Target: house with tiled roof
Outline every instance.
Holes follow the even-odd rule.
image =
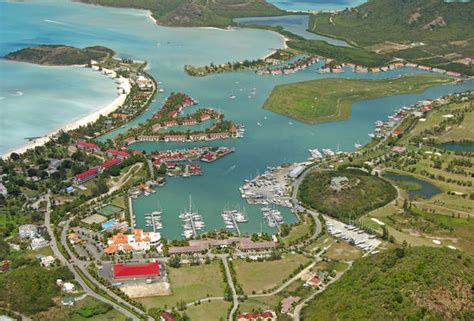
[[[262,312],[254,312],[242,313],[238,315],[237,320],[238,321],[275,321],[277,320],[275,312],[271,311],[266,311]]]

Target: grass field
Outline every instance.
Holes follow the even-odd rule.
[[[258,292],[271,289],[281,284],[283,280],[289,276],[292,272],[302,264],[307,264],[310,260],[299,254],[287,254],[280,260],[261,262],[248,262],[241,260],[234,261],[234,265],[237,275],[237,279],[246,294],[251,294],[253,291]]]
[[[299,224],[293,227],[290,232],[287,236],[283,237],[283,242],[284,240],[285,244],[289,244],[298,240],[305,235],[312,232],[311,229],[311,218],[307,216],[304,216]]]
[[[362,256],[362,252],[360,249],[345,242],[340,241],[331,246],[328,250],[325,256],[332,260],[343,261],[354,261]]]
[[[368,80],[346,79],[331,78],[307,81],[292,84],[280,85],[274,88],[270,96],[265,102],[263,107],[271,111],[291,117],[295,119],[309,123],[317,123],[341,120],[349,118],[351,110],[352,102],[371,99],[379,97],[421,92],[431,86],[451,82],[452,78],[436,75],[417,75],[395,79],[377,80]]]
[[[144,298],[137,300],[144,304],[147,308],[159,307],[163,308],[165,305],[169,308],[176,306],[177,303],[183,301],[187,303],[209,296],[224,296],[224,288],[223,277],[218,262],[215,261],[208,265],[192,266],[185,266],[178,268],[169,268],[169,275],[171,283],[171,289],[173,294],[169,296]]]
[[[213,301],[209,302],[204,300],[200,305],[190,307],[186,310],[186,314],[189,316],[192,321],[222,320],[226,320],[227,313],[229,308],[231,307],[231,303],[226,301],[221,300],[219,301]]]

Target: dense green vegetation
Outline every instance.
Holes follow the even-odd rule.
[[[466,74],[474,74],[474,67],[462,63],[462,59],[474,55],[474,40],[471,32],[474,28],[474,2],[464,3],[439,0],[373,0],[353,9],[334,14],[325,13],[312,16],[309,25],[310,31],[342,39],[361,47],[381,53],[388,53],[392,56],[414,61],[418,63],[440,68],[462,72]]]
[[[41,45],[22,49],[8,54],[5,58],[7,59],[27,62],[44,65],[77,65],[90,63],[90,60],[102,60],[115,54],[113,50],[100,46],[88,47],[83,49],[60,45]]]
[[[106,303],[102,302],[97,302],[95,305],[87,306],[74,311],[74,313],[79,315],[82,317],[86,318],[90,318],[97,315],[104,314],[111,310],[112,310],[112,306]]]
[[[355,219],[374,209],[378,208],[386,204],[395,199],[397,195],[397,191],[391,184],[386,181],[359,170],[340,169],[335,171],[314,172],[308,175],[303,181],[298,192],[298,196],[305,206],[316,209],[322,213],[330,215],[343,221],[347,221]],[[336,181],[341,178],[348,178],[344,182],[337,184]],[[339,190],[335,189],[334,186],[340,186]]]
[[[388,64],[392,59],[391,55],[379,54],[362,48],[352,47],[344,47],[328,44],[327,42],[315,40],[292,40],[288,42],[288,46],[293,49],[312,55],[319,55],[325,57],[334,59],[339,62],[358,64],[368,67],[379,67]]]
[[[430,86],[449,82],[453,80],[445,76],[427,74],[393,79],[375,80],[329,78],[307,81],[291,84],[287,84],[276,86],[269,97],[264,104],[264,108],[296,119],[310,123],[315,123],[347,119],[350,115],[351,107],[353,102],[363,100],[409,93],[421,92]]]
[[[205,26],[226,27],[233,24],[232,19],[237,17],[256,16],[271,16],[284,14],[284,12],[263,0],[198,0],[194,1],[182,0],[138,0],[134,1],[124,0],[80,0],[81,2],[119,7],[130,7],[150,10],[154,18],[161,24],[171,26]]]
[[[25,314],[29,315],[48,310],[55,305],[53,298],[59,296],[61,292],[60,287],[56,285],[56,279],[69,280],[73,278],[71,273],[64,267],[54,268],[47,270],[37,265],[31,265],[15,269],[6,273],[0,274],[0,300],[3,304],[7,304],[13,311],[20,311]]]
[[[355,262],[353,266],[342,278],[311,302],[303,311],[303,320],[313,321],[320,320],[467,320],[474,318],[473,296],[471,287],[474,281],[474,265],[472,256],[448,249],[421,247],[396,249],[363,258]]]

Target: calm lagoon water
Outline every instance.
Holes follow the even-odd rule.
[[[268,0],[268,2],[273,4],[278,7],[284,10],[293,11],[330,11],[341,10],[358,6],[368,1],[366,0]]]
[[[354,103],[350,120],[314,125],[305,124],[264,110],[261,106],[275,85],[325,77],[344,77],[370,79],[380,79],[421,72],[413,69],[404,69],[376,74],[355,74],[349,71],[338,75],[321,75],[316,73],[317,66],[292,75],[282,76],[258,76],[252,72],[241,72],[233,74],[222,74],[199,78],[187,76],[182,68],[189,63],[197,65],[258,58],[283,45],[281,37],[276,33],[252,29],[219,30],[204,28],[168,28],[155,26],[144,11],[109,8],[66,2],[0,2],[0,10],[3,14],[0,55],[34,44],[50,43],[61,43],[81,47],[100,44],[114,49],[119,56],[148,61],[150,74],[163,83],[166,93],[157,95],[157,101],[142,115],[127,126],[134,126],[150,117],[160,106],[161,102],[171,91],[184,91],[201,102],[196,108],[207,106],[216,108],[225,113],[226,118],[245,125],[247,130],[245,139],[186,144],[144,143],[132,145],[137,150],[153,151],[166,148],[184,148],[190,146],[210,145],[236,147],[236,152],[214,163],[203,165],[204,175],[200,177],[186,178],[169,178],[165,187],[157,189],[157,193],[133,201],[134,210],[137,215],[138,226],[144,226],[143,214],[155,210],[159,205],[163,210],[164,238],[179,238],[182,230],[178,214],[187,206],[188,196],[192,195],[194,205],[204,217],[207,229],[224,227],[219,213],[225,206],[244,205],[251,221],[240,228],[245,232],[269,231],[262,223],[259,207],[246,205],[240,197],[238,188],[245,180],[263,172],[267,166],[274,166],[287,162],[304,161],[308,156],[307,148],[328,148],[346,151],[353,149],[355,143],[365,143],[369,141],[367,134],[372,131],[376,120],[382,120],[402,106],[412,104],[419,100],[474,88],[474,82],[467,80],[464,84],[433,87],[420,94],[403,95]],[[51,98],[48,103],[32,105],[48,112],[53,105],[68,108],[64,101],[82,101],[71,98],[51,82],[52,77],[44,76],[42,80]],[[103,99],[103,95],[92,91],[98,85],[92,84],[87,98]],[[52,116],[44,111],[37,123],[48,122]],[[293,222],[296,218],[287,210],[283,210],[286,222]],[[28,84],[20,72],[11,74],[22,84]],[[22,88],[26,95],[41,87],[32,84],[29,88]],[[126,129],[120,129],[102,138],[106,139]],[[16,65],[34,69],[33,65],[11,63]],[[27,128],[19,126],[18,131],[22,132]],[[229,95],[235,95],[236,99],[230,100]],[[56,69],[47,69],[53,75]],[[251,94],[255,87],[256,95]],[[71,89],[76,87],[70,82]]]
[[[418,197],[426,198],[430,198],[442,192],[440,189],[434,185],[423,180],[410,176],[387,173],[383,175],[384,178],[395,181],[407,182],[411,182],[417,184],[422,188],[415,190],[409,190],[408,192],[410,199],[414,199]]]
[[[270,26],[282,26],[285,30],[310,40],[321,40],[334,45],[347,47],[351,46],[347,42],[340,40],[320,35],[307,31],[308,27],[309,19],[309,15],[287,15],[289,16],[266,17],[255,17],[237,18],[233,21],[244,24],[250,24]]]
[[[469,142],[471,143],[444,143],[439,145],[438,147],[441,148],[452,151],[472,152],[474,152],[474,142]]]

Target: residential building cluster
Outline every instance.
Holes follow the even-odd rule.
[[[123,150],[119,149],[109,149],[104,152],[105,156],[110,159],[100,165],[78,174],[74,178],[74,184],[80,185],[100,175],[106,169],[119,164],[124,160],[131,156],[130,154]],[[98,145],[90,142],[84,141],[77,141],[74,146],[84,152],[89,153],[100,153],[101,149]]]
[[[30,240],[30,246],[32,250],[36,250],[45,247],[49,245],[49,241],[44,238],[44,235],[47,234],[46,227],[32,224],[25,224],[19,226],[19,235],[21,238],[25,238]]]

